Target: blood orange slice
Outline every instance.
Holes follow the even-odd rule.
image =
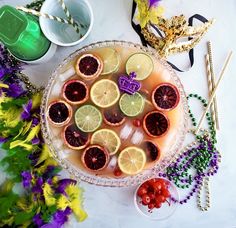
[[[100,75],[103,69],[103,63],[99,56],[93,54],[87,53],[89,54],[84,54],[78,58],[77,62],[76,63],[76,70],[77,74],[86,80],[89,80],[94,79]]]
[[[63,96],[66,101],[71,104],[81,104],[85,102],[88,98],[88,90],[87,85],[83,82],[79,80],[74,79],[66,82],[63,87]]]
[[[147,160],[151,162],[159,160],[161,154],[160,151],[159,147],[153,142],[149,140],[147,140],[143,142],[142,146],[145,152],[146,152]]]
[[[153,111],[148,113],[147,113],[143,121],[143,127],[145,131],[149,136],[154,137],[160,137],[164,135],[168,131],[169,127],[169,121],[167,117],[162,113],[158,111]]]
[[[115,109],[109,109],[104,111],[103,114],[104,119],[103,117],[103,119],[106,124],[112,126],[119,126],[123,124],[126,118],[125,117],[121,111],[117,108],[113,108]]]
[[[65,127],[63,133],[63,138],[65,143],[68,147],[72,149],[79,150],[85,148],[89,142],[89,134],[86,133],[79,130],[75,124],[72,124]]]
[[[162,83],[157,86],[152,93],[152,101],[154,105],[158,110],[163,111],[169,111],[173,109],[178,105],[180,98],[178,90],[173,84],[167,83]]]
[[[50,122],[54,125],[58,127],[64,126],[64,125],[68,124],[72,116],[72,110],[71,106],[64,101],[60,100],[56,100],[58,101],[53,101],[49,106],[47,115]]]
[[[109,154],[108,153],[103,147],[96,145],[92,145],[88,147],[87,147],[83,153],[82,156],[82,162],[86,168],[90,170],[91,171],[98,171],[103,169],[107,166],[109,158]]]

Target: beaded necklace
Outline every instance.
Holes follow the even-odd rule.
[[[196,141],[187,146],[182,152],[176,160],[167,168],[165,173],[159,173],[159,177],[167,177],[169,180],[174,182],[176,186],[182,189],[187,189],[193,186],[191,190],[184,199],[179,200],[178,203],[183,204],[187,202],[195,193],[198,194],[197,198],[198,202],[197,204],[200,210],[205,211],[209,209],[210,205],[209,177],[217,173],[221,159],[221,156],[219,152],[216,148],[216,132],[214,128],[214,123],[211,114],[207,112],[206,116],[209,128],[209,130],[205,130],[201,129],[200,134],[196,135],[193,130],[189,131],[196,136]],[[186,99],[194,98],[198,99],[202,104],[205,108],[207,105],[207,101],[200,96],[196,94],[190,94]],[[189,108],[189,116],[191,120],[194,127],[197,126],[196,120],[191,110]],[[206,201],[205,206],[202,206],[202,202],[201,197],[204,186],[206,194]],[[177,199],[172,198],[173,202],[177,202]]]

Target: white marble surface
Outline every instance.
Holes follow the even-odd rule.
[[[235,91],[236,79],[235,75],[236,69],[235,55],[234,59],[218,92],[218,100],[220,123],[220,130],[218,134],[219,141],[218,145],[223,157],[219,172],[211,181],[211,192],[212,208],[207,212],[202,212],[197,209],[195,197],[187,204],[178,208],[174,215],[167,220],[159,222],[149,220],[139,215],[136,211],[133,204],[133,193],[135,188],[106,188],[93,186],[85,183],[81,183],[85,190],[85,208],[89,216],[85,222],[79,224],[72,220],[66,227],[101,228],[150,228],[154,227],[169,228],[196,228],[200,227],[219,228],[236,228],[236,186],[234,182],[236,173],[236,155],[234,142],[235,138],[236,120],[235,121],[236,111]],[[205,76],[204,59],[204,55],[206,52],[206,41],[210,39],[213,43],[215,70],[218,75],[224,60],[229,50],[236,50],[236,28],[235,24],[236,18],[236,0],[229,0],[225,1],[215,0],[163,0],[162,3],[166,8],[166,16],[176,15],[182,13],[188,16],[198,13],[204,15],[208,18],[216,18],[215,24],[196,49],[195,65],[190,71],[179,74],[187,93],[192,92],[207,96],[207,88]],[[133,41],[139,43],[139,38],[132,29],[130,22],[130,17],[132,0],[89,0],[94,11],[95,17],[94,27],[88,39],[80,45],[69,48],[59,48],[54,58],[44,65],[30,66],[26,69],[27,73],[31,76],[32,81],[39,85],[45,85],[50,74],[55,68],[68,54],[84,45],[97,41],[113,39]],[[187,55],[180,55],[170,58],[185,67],[187,63]],[[30,1],[20,0],[0,0],[0,6],[4,4],[20,5]]]

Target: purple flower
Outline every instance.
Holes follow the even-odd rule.
[[[10,82],[9,87],[8,89],[4,89],[4,90],[7,94],[7,95],[11,97],[16,98],[22,95],[24,92],[23,88],[17,83],[11,83]]]
[[[37,137],[36,137],[31,140],[31,141],[33,145],[38,145],[40,143],[40,139]]]
[[[64,211],[60,210],[58,210],[54,213],[53,218],[51,222],[42,226],[41,228],[61,228],[64,223],[68,221],[68,217],[72,212],[72,211],[68,206]]]
[[[2,79],[6,73],[6,70],[8,70],[1,67],[0,68],[0,79]]]
[[[39,120],[38,118],[34,117],[32,121],[32,126],[34,127],[38,125],[40,121]]]
[[[72,184],[76,185],[77,183],[77,181],[72,179],[61,179],[63,180],[59,180],[57,189],[56,190],[57,192],[63,194],[67,194],[65,193],[65,189],[68,185]]]
[[[157,6],[157,4],[162,0],[149,0],[149,8]]]
[[[0,137],[0,144],[3,143],[5,143],[8,139],[9,138]]]
[[[41,217],[41,214],[39,213],[37,214],[33,217],[33,220],[34,224],[38,226],[39,227],[41,227],[44,223],[44,222]]]
[[[27,104],[23,105],[23,110],[24,110],[21,114],[21,119],[24,120],[28,120],[31,114],[30,113],[30,112],[32,108],[32,100],[29,100],[29,102]]]
[[[22,179],[22,180],[24,188],[26,188],[30,187],[31,183],[32,177],[31,173],[28,171],[24,171],[21,173]]]
[[[32,192],[35,193],[43,193],[42,187],[43,183],[43,179],[44,178],[40,177],[36,180],[36,184],[32,187]]]

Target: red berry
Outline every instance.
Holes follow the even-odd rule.
[[[170,193],[168,189],[163,189],[161,193],[164,197],[169,198],[170,197]]]
[[[114,175],[117,176],[121,176],[122,174],[122,172],[118,167],[114,169]]]
[[[151,200],[154,200],[155,198],[155,194],[151,192],[148,193],[148,194]]]
[[[133,125],[136,127],[140,127],[141,125],[141,121],[138,119],[134,119],[133,121]]]
[[[156,208],[160,208],[162,205],[162,203],[160,202],[156,202],[155,205]]]
[[[156,196],[156,202],[164,203],[166,201],[166,197],[163,196],[163,195],[160,195]]]
[[[146,194],[145,193],[142,197],[142,204],[144,205],[148,205],[151,201],[150,197]]]
[[[152,185],[152,186],[156,192],[157,191],[158,191],[162,189],[162,186],[160,182],[158,180],[156,183],[155,181]]]
[[[155,209],[155,204],[154,203],[150,203],[149,205],[148,203],[148,207],[151,211],[154,207]]]
[[[166,189],[168,186],[168,182],[162,179],[157,180],[159,181],[159,183],[163,186],[161,187]]]
[[[142,186],[138,189],[137,194],[140,198],[141,197],[145,194],[147,194],[147,188],[146,188],[143,186]]]

